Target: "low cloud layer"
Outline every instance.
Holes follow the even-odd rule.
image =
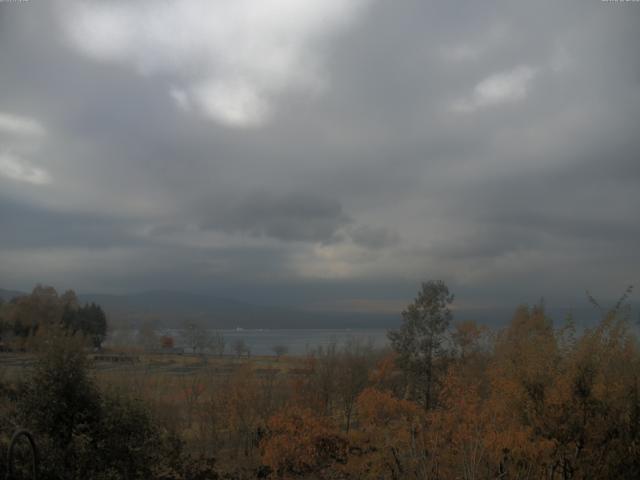
[[[637,54],[640,8],[636,3],[578,2],[429,2],[248,0],[163,2],[147,1],[0,2],[0,288],[27,289],[39,281],[82,291],[125,292],[160,288],[206,292],[268,303],[380,311],[410,300],[422,279],[444,278],[465,304],[513,304],[545,297],[553,304],[572,305],[587,288],[603,297],[615,296],[629,284],[638,284],[640,232],[636,205],[640,204],[640,58]]]

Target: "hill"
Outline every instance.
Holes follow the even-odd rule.
[[[141,293],[122,295],[88,294],[80,295],[81,302],[95,302],[102,306],[110,318],[116,322],[127,322],[133,324],[138,324],[146,320],[152,320],[169,327],[178,326],[186,320],[196,320],[213,328],[245,328],[249,329],[262,328],[387,328],[395,325],[397,317],[392,315],[338,312],[322,313],[308,312],[300,309],[259,305],[251,304],[234,299],[202,294],[166,291],[149,291]]]
[[[8,301],[16,297],[26,295],[26,293],[18,291],[13,290],[9,290],[1,289],[0,287],[0,299],[4,301]]]

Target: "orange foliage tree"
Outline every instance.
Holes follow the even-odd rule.
[[[346,462],[347,450],[347,442],[344,436],[324,418],[319,416],[310,409],[295,407],[290,407],[283,410],[271,417],[267,425],[267,436],[261,443],[262,460],[280,478],[291,478],[308,475],[313,472],[320,472],[332,466]]]
[[[357,398],[358,430],[351,433],[352,448],[347,471],[359,478],[390,478],[394,479],[417,478],[426,478],[425,450],[421,439],[424,425],[424,409],[414,402],[397,398],[392,393],[374,388],[367,388]]]

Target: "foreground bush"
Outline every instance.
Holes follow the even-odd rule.
[[[17,413],[20,423],[33,431],[39,446],[41,461],[42,478],[51,479],[105,480],[110,479],[148,479],[154,476],[153,472],[178,461],[181,446],[154,422],[145,406],[139,401],[119,395],[100,392],[88,373],[87,364],[81,341],[58,332],[50,337],[42,352],[32,375],[23,386],[18,398]]]

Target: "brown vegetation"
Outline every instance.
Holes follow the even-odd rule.
[[[508,326],[495,332],[469,321],[437,330],[439,348],[429,350],[431,368],[428,377],[416,378],[414,356],[404,363],[397,361],[404,352],[378,351],[358,342],[321,348],[305,357],[217,357],[206,359],[199,355],[141,355],[138,363],[109,365],[93,362],[91,377],[95,383],[83,382],[89,399],[94,384],[104,393],[93,409],[118,416],[124,407],[132,418],[148,418],[136,408],[108,400],[125,396],[145,405],[155,426],[145,423],[156,443],[167,449],[165,438],[178,438],[185,444],[175,463],[151,469],[130,459],[121,468],[135,468],[159,479],[251,478],[404,479],[577,479],[640,478],[640,350],[623,304],[604,314],[599,325],[578,333],[571,319],[556,329],[541,306],[518,308]],[[3,426],[10,423],[21,388],[5,384],[2,410]],[[53,429],[42,416],[43,429]],[[158,462],[158,457],[146,451],[148,458]],[[68,437],[77,442],[72,426]],[[26,397],[37,403],[41,399],[33,395]],[[54,437],[61,445],[68,439]],[[414,308],[412,318],[420,317]]]

